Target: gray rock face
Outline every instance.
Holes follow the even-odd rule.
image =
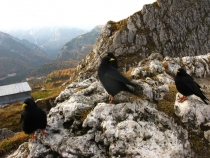
[[[100,57],[106,52],[113,52],[119,58],[121,62],[118,62],[121,68],[128,70],[130,67],[135,66],[143,59],[154,53],[161,53],[165,59],[166,56],[173,57],[195,56],[197,55],[206,54],[210,52],[210,13],[210,1],[206,0],[202,1],[190,0],[186,1],[176,0],[158,0],[157,2],[144,6],[142,10],[130,16],[126,19],[118,22],[109,21],[104,27],[94,46],[91,60],[92,62],[90,66],[90,61],[85,59],[78,65],[78,69],[75,75],[81,74],[83,79],[90,77],[97,68]],[[85,72],[89,71],[91,73],[81,73],[85,70]],[[127,58],[132,58],[131,60],[127,60]],[[171,64],[174,64],[173,60]],[[86,69],[81,69],[85,67]]]
[[[57,106],[51,109],[48,115],[48,125],[47,130],[48,134],[44,137],[40,132],[36,132],[37,140],[29,142],[29,153],[28,157],[38,157],[51,155],[53,152],[58,154],[60,156],[68,158],[79,157],[129,157],[130,154],[134,157],[171,157],[175,156],[182,157],[191,157],[192,153],[188,139],[187,131],[178,126],[165,114],[156,110],[154,104],[147,101],[137,100],[130,102],[125,102],[123,99],[119,101],[126,103],[112,104],[107,104],[102,101],[107,96],[99,82],[92,79],[90,84],[84,89],[73,94],[66,100],[61,103],[58,103]],[[86,81],[76,84],[76,87],[83,86],[89,81],[85,80]],[[82,120],[83,116],[85,116],[83,123]],[[85,112],[89,110],[89,114]],[[71,90],[76,89],[72,87]]]
[[[30,153],[30,151],[28,149],[28,142],[24,142],[26,143],[21,144],[15,152],[7,157],[8,158],[23,158],[27,157]]]
[[[194,95],[190,96],[188,96],[186,101],[182,103],[181,103],[177,100],[182,96],[179,92],[176,96],[176,99],[174,107],[174,111],[175,113],[186,126],[188,126],[189,129],[193,129],[194,131],[195,132],[200,133],[204,131],[204,136],[210,143],[209,134],[210,130],[209,126],[210,122],[210,114],[209,116],[210,110],[210,106],[205,104],[200,98]],[[205,127],[206,125],[206,129]]]
[[[16,134],[12,131],[4,128],[2,129],[0,129],[0,141],[4,139],[6,139],[15,135]]]

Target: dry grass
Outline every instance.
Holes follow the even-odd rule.
[[[84,123],[84,121],[87,117],[87,115],[94,109],[90,109],[88,110],[84,110],[80,115],[82,123],[83,121]]]
[[[164,112],[171,117],[175,116],[174,115],[174,105],[176,93],[178,92],[175,85],[169,85],[169,92],[165,95],[163,100],[159,101],[157,105],[157,109],[160,111],[163,111]]]
[[[7,107],[0,109],[1,116],[0,119],[0,129],[2,128],[6,128],[11,130],[15,132],[17,132],[21,131],[20,119],[21,117],[22,107],[22,103],[15,103]]]
[[[24,142],[25,142],[29,139],[29,135],[27,135],[23,132],[20,132],[18,133],[12,137],[8,139],[3,139],[5,140],[0,141],[0,156],[2,156],[6,154],[8,152],[12,150],[17,148],[18,146]]]
[[[124,74],[124,75],[126,78],[130,78],[132,70],[134,69],[132,68],[131,68],[125,73]]]
[[[32,94],[31,94],[35,101],[37,99],[48,98],[53,98],[59,95],[61,91],[65,89],[64,87],[56,87],[58,88],[49,89],[45,91],[40,91],[32,92]]]

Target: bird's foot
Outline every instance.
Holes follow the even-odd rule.
[[[49,134],[44,130],[42,130],[42,135],[44,135]]]
[[[183,102],[186,100],[186,96],[181,96],[183,97],[179,97],[178,100],[178,101],[182,103]]]
[[[36,139],[34,132],[31,137],[31,139],[32,141]]]
[[[114,97],[111,97],[110,101],[108,102],[111,104],[113,104]]]

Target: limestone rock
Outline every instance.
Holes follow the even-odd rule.
[[[4,139],[6,139],[15,135],[15,132],[12,131],[4,128],[2,129],[0,129],[0,141]]]
[[[7,157],[8,158],[24,158],[28,156],[30,152],[28,148],[28,142],[24,142],[26,143],[21,144],[15,152]]]
[[[200,98],[194,95],[190,96],[187,97],[187,100],[182,103],[181,104],[178,100],[182,95],[179,93],[177,93],[176,98],[175,104],[174,106],[175,114],[180,118],[182,122],[189,126],[191,126],[195,129],[199,131],[201,130],[200,127],[203,123],[208,122],[210,122],[210,114],[209,116],[210,110],[210,106],[205,104]]]
[[[48,123],[46,130],[48,134],[44,137],[39,130],[35,133],[37,140],[33,141],[29,141],[28,145],[29,149],[28,157],[52,157],[52,155],[57,155],[57,157],[75,158],[80,157],[128,157],[131,155],[135,157],[141,156],[152,157],[172,157],[175,155],[179,157],[193,157],[187,133],[182,127],[178,126],[165,114],[156,110],[156,104],[150,102],[145,100],[128,98],[130,98],[128,93],[122,93],[117,97],[117,104],[107,104],[108,98],[101,84],[96,79],[92,78],[91,79],[69,85],[66,89],[72,92],[68,99],[57,103],[57,105],[51,109],[47,117]],[[161,94],[169,89],[164,85],[158,85],[161,92]],[[137,84],[143,83],[149,87],[152,85],[135,80]],[[146,88],[149,94],[153,94],[153,90]],[[81,86],[83,89],[78,90]],[[19,150],[15,152],[21,152]]]
[[[169,57],[183,57],[183,65],[187,64],[189,66],[191,62],[195,63],[194,60],[198,60],[199,63],[203,63],[198,59],[194,59],[189,61],[187,55],[191,59],[192,56],[204,55],[210,52],[209,26],[210,12],[210,2],[207,0],[201,1],[191,0],[185,1],[175,0],[171,1],[163,0],[157,0],[159,1],[144,6],[141,11],[137,12],[126,19],[116,22],[111,21],[107,22],[97,40],[91,53],[91,60],[94,63],[87,61],[88,56],[78,65],[77,70],[71,79],[80,74],[83,80],[93,75],[99,64],[100,60],[97,60],[107,52],[112,52],[123,62],[119,62],[121,69],[128,69],[132,66],[136,66],[141,60],[146,58],[155,53],[160,53],[162,58]],[[173,70],[173,65],[178,66],[180,61],[173,60],[168,63],[169,71],[173,74],[175,74],[176,66]],[[191,69],[195,69],[201,73],[203,64],[197,64],[187,68]],[[132,56],[132,60],[127,60],[128,56]],[[206,76],[205,70],[202,75],[198,77]],[[85,73],[83,73],[85,69]]]

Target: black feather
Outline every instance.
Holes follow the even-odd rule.
[[[201,90],[199,89],[201,88],[194,80],[190,75],[186,73],[186,72],[183,68],[179,68],[177,71],[177,73],[175,77],[175,84],[177,89],[182,95],[187,96],[193,95],[193,94],[201,98],[205,104],[209,104],[205,101],[208,100],[203,94]]]
[[[21,115],[21,122],[23,131],[27,134],[31,134],[35,132],[37,129],[41,129],[44,130],[46,128],[47,124],[47,117],[45,112],[40,108],[37,105],[34,101],[34,100],[30,98],[28,99],[27,99],[23,102],[27,105],[24,108],[24,110]]]
[[[135,92],[126,85],[129,85],[135,88],[136,85],[133,83],[128,79],[121,74],[117,69],[112,66],[111,67],[111,62],[114,61],[113,58],[109,57],[110,56],[105,56],[102,60],[100,65],[98,69],[98,73],[99,79],[106,90],[113,98],[116,95],[121,91],[126,91],[135,94]]]

